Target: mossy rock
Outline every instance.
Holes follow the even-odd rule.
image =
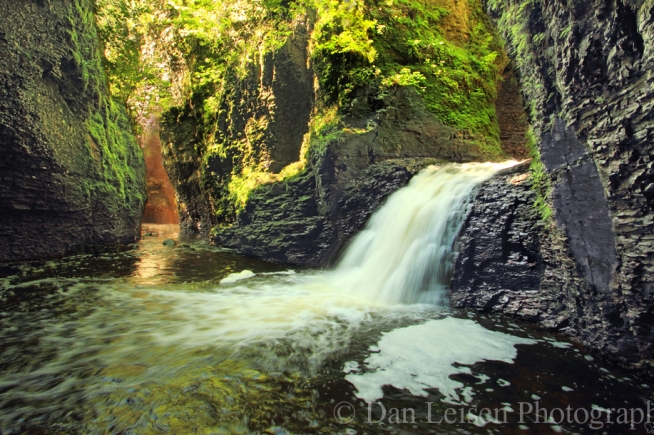
[[[4,0],[0,2],[0,22],[0,75],[2,107],[0,111],[0,123],[3,127],[0,142],[3,151],[0,261],[56,256],[83,251],[114,249],[119,245],[132,243],[139,238],[141,214],[146,197],[143,156],[134,136],[124,107],[110,98],[101,59],[91,0],[36,2],[16,2]]]

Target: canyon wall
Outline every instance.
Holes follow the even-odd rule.
[[[430,163],[504,160],[508,156],[525,157],[525,122],[515,121],[524,114],[516,81],[510,80],[511,73],[500,40],[478,3],[438,1],[426,12],[418,3],[386,4],[381,8],[361,1],[361,12],[312,9],[288,23],[288,36],[267,30],[260,22],[255,26],[279,39],[274,49],[255,48],[227,70],[218,84],[191,87],[188,98],[165,111],[162,118],[162,145],[165,164],[178,196],[182,231],[210,233],[212,242],[264,260],[307,266],[326,266],[337,256],[346,241],[359,230],[389,194],[406,184],[414,174]],[[378,18],[387,30],[368,30],[356,35],[347,29],[366,24],[361,19]],[[400,9],[403,14],[425,14],[424,20],[409,26],[399,18]],[[188,58],[191,71],[193,59],[223,56],[203,49]],[[409,45],[411,34],[426,38],[424,48]],[[496,116],[495,99],[506,103]],[[350,25],[337,26],[333,23],[348,19]],[[503,71],[507,75],[506,86],[500,86]],[[347,40],[348,48],[333,48]],[[366,45],[371,52],[361,52]],[[348,17],[331,16],[346,13]]]
[[[520,207],[531,194],[526,189],[498,179],[484,186],[462,237],[458,274],[454,277],[454,304],[520,316],[567,333],[619,364],[654,374],[654,277],[654,161],[654,1],[609,0],[581,2],[500,0],[489,2],[489,13],[496,19],[509,44],[510,54],[515,60],[539,151],[535,175],[540,187],[534,190],[549,203],[556,223],[542,222]],[[497,273],[497,264],[523,270],[517,275],[530,277],[519,286]],[[505,228],[480,233],[479,223],[499,220],[506,222]],[[498,195],[496,183],[503,183],[510,193]],[[495,195],[498,205],[488,206],[488,195]],[[539,228],[537,236],[525,228]],[[480,279],[492,271],[494,278]]]
[[[443,124],[426,110],[420,96],[413,89],[399,88],[387,96],[381,111],[365,111],[360,115],[347,119],[348,131],[341,131],[332,139],[328,140],[323,149],[308,153],[307,170],[283,182],[264,185],[252,192],[235,225],[214,230],[213,237],[216,243],[233,248],[242,253],[259,257],[271,261],[309,266],[324,266],[334,259],[343,244],[362,227],[370,216],[392,192],[403,186],[421,169],[431,163],[450,161],[471,161],[484,158],[477,146],[460,132]]]
[[[109,97],[106,79],[103,71],[91,0],[14,1],[2,0],[0,4],[0,167],[0,261],[7,261],[49,257],[78,252],[104,250],[136,241],[139,237],[141,217],[145,200],[144,165],[142,153],[134,137],[124,108]]]

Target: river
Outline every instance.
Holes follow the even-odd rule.
[[[74,256],[59,260],[0,265],[0,434],[397,434],[648,433],[647,416],[652,387],[628,373],[605,365],[580,346],[521,322],[450,308],[447,300],[448,282],[454,258],[452,247],[476,186],[509,163],[429,167],[388,200],[350,245],[337,265],[329,270],[296,270],[240,256],[192,237],[180,236],[176,225],[144,225],[142,241],[122,253]],[[163,245],[166,239],[175,239],[175,246]]]

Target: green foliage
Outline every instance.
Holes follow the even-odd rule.
[[[552,192],[551,180],[541,159],[538,144],[538,140],[531,127],[527,133],[527,144],[532,160],[530,167],[532,178],[532,187],[536,194],[536,200],[534,204],[540,215],[543,221],[550,221],[553,216],[553,212],[550,206],[551,190]]]
[[[78,97],[93,101],[85,120],[87,143],[89,154],[94,159],[98,169],[98,179],[81,180],[81,184],[87,195],[120,197],[129,208],[138,209],[145,201],[145,192],[142,188],[142,175],[136,172],[143,167],[142,157],[123,106],[108,95],[106,78],[101,55],[97,48],[98,33],[91,2],[78,1],[70,4],[68,8],[68,18],[70,25],[69,37],[73,47],[72,54],[76,65],[81,73],[84,85],[83,94]],[[106,206],[111,206],[112,202],[107,200]]]
[[[313,36],[315,42],[314,56],[321,86],[329,102],[345,107],[360,88],[376,89],[381,96],[390,86],[413,86],[420,90],[429,109],[445,123],[476,134],[493,149],[498,156],[501,152],[498,126],[494,106],[501,68],[506,60],[502,43],[478,3],[470,0],[467,5],[470,12],[470,32],[459,40],[449,37],[441,28],[442,21],[451,12],[429,1],[417,0],[388,0],[381,2],[370,0],[359,0],[345,3],[330,2],[318,7],[319,17]]]
[[[305,147],[311,155],[304,157],[312,160],[319,158],[324,155],[330,143],[334,141],[344,141],[344,131],[337,105],[325,109],[320,113],[314,116],[311,123],[308,138],[305,139]]]
[[[422,92],[428,107],[445,123],[476,133],[499,147],[499,134],[493,105],[499,79],[498,67],[505,61],[502,45],[477,1],[468,0],[470,32],[455,41],[439,28],[443,20],[451,12],[429,0],[299,0],[284,3],[280,0],[215,1],[207,0],[97,0],[98,21],[113,92],[134,111],[145,106],[152,111],[152,102],[166,106],[161,100],[170,90],[170,75],[176,72],[161,70],[165,61],[163,52],[173,52],[182,60],[188,70],[181,96],[197,102],[206,118],[210,119],[219,113],[221,101],[232,77],[243,78],[254,59],[283,45],[293,30],[293,23],[306,14],[316,13],[316,21],[311,37],[314,62],[323,93],[329,105],[336,104],[346,110],[356,91],[363,88],[376,90],[380,96],[390,86],[415,86]],[[137,105],[135,93],[142,99]]]
[[[159,0],[96,0],[96,19],[98,34],[104,50],[103,62],[108,78],[112,95],[127,107],[134,126],[137,127],[149,114],[157,112],[160,108],[169,104],[170,96],[170,77],[159,67],[165,60],[161,51],[154,49],[152,42],[167,27],[168,20],[160,8],[166,3]]]
[[[454,126],[476,138],[486,155],[500,159],[502,154],[494,105],[501,70],[506,62],[502,44],[477,0],[458,0],[465,14],[461,16],[432,0],[96,0],[98,21],[112,93],[129,107],[133,120],[138,121],[146,114],[181,108],[197,121],[198,153],[202,181],[209,192],[219,221],[229,222],[246,201],[251,190],[262,184],[288,179],[302,173],[310,156],[320,156],[332,141],[342,140],[344,132],[340,117],[347,113],[357,95],[364,94],[381,102],[391,87],[415,87],[423,97],[426,107],[446,124]],[[265,148],[264,117],[246,126],[245,137],[238,136],[230,124],[240,80],[254,73],[253,65],[262,63],[265,56],[281,48],[295,31],[299,22],[308,19],[315,24],[309,39],[313,66],[320,86],[319,108],[313,117],[304,147],[302,159],[277,175],[269,173],[265,156],[258,151]],[[459,18],[466,28],[453,31],[444,24],[450,18]],[[230,174],[215,174],[209,169],[217,164]]]
[[[361,56],[370,63],[374,63],[377,53],[370,35],[376,29],[377,21],[371,18],[367,12],[367,3],[359,1],[317,0],[312,3],[318,13],[318,19],[312,36],[315,42],[315,48],[317,52],[324,51],[331,54],[341,54],[354,53]]]

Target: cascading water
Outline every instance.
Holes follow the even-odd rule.
[[[475,187],[498,171],[518,163],[511,161],[499,164],[490,163],[453,164],[442,168],[430,166],[412,179],[408,186],[393,194],[383,206],[372,217],[366,227],[351,243],[332,275],[336,288],[345,289],[352,294],[364,298],[390,304],[410,303],[446,304],[446,294],[454,259],[453,244],[469,209]]]
[[[352,242],[335,270],[297,273],[188,240],[173,249],[162,245],[164,239],[175,236],[166,232],[141,240],[138,250],[98,256],[77,256],[46,263],[16,265],[16,274],[0,279],[0,434],[228,433],[322,434],[351,433],[385,433],[387,428],[360,418],[346,424],[332,417],[339,402],[386,400],[389,385],[403,392],[392,399],[395,407],[424,408],[425,396],[439,392],[430,412],[442,416],[446,406],[495,406],[499,403],[531,400],[531,394],[556,399],[562,390],[548,396],[543,393],[558,383],[574,389],[617,390],[597,369],[590,371],[582,354],[564,353],[569,344],[534,340],[534,334],[518,327],[466,316],[432,305],[444,302],[453,257],[452,244],[469,206],[476,185],[511,163],[449,165],[440,169],[428,168],[392,196]],[[442,425],[438,433],[482,433],[473,426]],[[551,380],[553,366],[581,366],[567,378]],[[435,426],[418,423],[402,427],[402,433],[431,433]],[[613,402],[597,402],[602,407],[619,406],[635,394],[632,388]],[[519,351],[532,357],[516,368],[519,345],[526,345]],[[534,361],[549,358],[552,363],[536,370]],[[493,360],[492,369],[483,360]]]

